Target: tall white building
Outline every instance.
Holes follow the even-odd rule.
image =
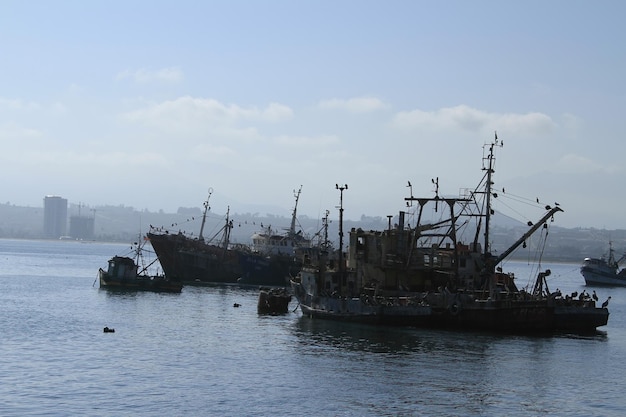
[[[46,238],[57,239],[66,234],[67,220],[67,199],[57,196],[46,196],[44,199],[44,235]]]

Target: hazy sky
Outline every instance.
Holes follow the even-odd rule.
[[[497,153],[495,188],[545,204],[559,203],[564,210],[554,224],[565,227],[626,228],[626,117],[622,114],[626,108],[626,1],[271,1],[4,1],[0,2],[0,120],[1,168],[0,202],[42,207],[44,195],[62,195],[72,203],[128,205],[140,209],[175,211],[179,207],[200,207],[212,186],[211,206],[214,212],[258,210],[263,213],[293,208],[293,190],[303,185],[298,213],[319,218],[327,208],[335,217],[340,195],[334,184],[349,184],[343,196],[346,218],[395,214],[404,207],[410,179],[415,196],[433,196],[432,178],[439,177],[440,194],[458,195],[460,188],[473,188],[482,176],[483,145],[493,140],[495,130],[505,146]],[[509,207],[504,198],[497,198],[495,208],[504,212]],[[542,212],[519,215],[536,220]]]

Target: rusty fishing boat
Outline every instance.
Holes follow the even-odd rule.
[[[301,264],[294,255],[295,248],[309,245],[310,241],[304,237],[301,231],[296,231],[296,217],[298,201],[301,189],[296,194],[296,204],[292,214],[291,227],[283,234],[274,233],[270,227],[252,236],[252,245],[230,243],[231,230],[235,226],[227,211],[224,225],[210,238],[204,238],[204,229],[207,217],[207,213],[210,209],[209,200],[213,190],[209,188],[209,196],[205,202],[199,234],[195,236],[181,231],[176,232],[164,227],[151,227],[147,235],[167,276],[181,281],[188,285],[199,285],[212,283],[223,284],[235,284],[257,286],[289,286],[289,277],[298,274]]]
[[[213,189],[209,188],[208,198],[203,203],[204,209],[199,234],[195,236],[181,231],[176,232],[164,227],[155,227],[151,225],[147,236],[154,250],[165,273],[169,277],[179,280],[188,285],[211,283],[235,283],[242,274],[242,269],[240,265],[238,249],[230,247],[230,233],[233,227],[233,222],[229,217],[229,209],[226,213],[224,225],[211,237],[205,240],[204,229],[209,209],[209,202]]]
[[[513,274],[502,272],[501,264],[532,235],[539,232],[546,238],[550,220],[563,209],[558,206],[545,206],[545,213],[536,223],[528,222],[528,229],[507,249],[498,254],[491,253],[489,231],[491,218],[495,213],[492,207],[492,199],[498,196],[494,190],[495,152],[503,143],[496,140],[485,145],[483,152],[483,176],[477,188],[463,190],[456,198],[441,197],[437,189],[435,196],[423,198],[405,197],[407,206],[414,207],[415,224],[411,225],[406,211],[400,211],[395,225],[391,225],[391,215],[388,230],[368,231],[353,228],[349,233],[348,251],[320,251],[319,256],[307,259],[298,276],[291,281],[292,289],[304,316],[319,318],[381,324],[418,326],[447,329],[479,330],[505,332],[592,332],[608,323],[608,300],[599,308],[587,294],[576,297],[550,291],[548,285],[549,269],[538,273],[535,283],[527,288],[518,288]],[[339,242],[342,249],[343,187],[336,186],[342,191],[339,213]],[[427,214],[437,212],[436,218]],[[461,237],[471,237],[464,242]]]

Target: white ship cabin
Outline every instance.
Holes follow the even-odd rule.
[[[279,235],[270,235],[258,233],[252,234],[252,250],[259,253],[270,255],[283,254],[287,254],[289,255],[294,254],[296,245],[294,241],[285,236]]]

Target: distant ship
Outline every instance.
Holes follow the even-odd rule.
[[[158,228],[151,226],[148,236],[166,275],[171,278],[180,280],[187,284],[218,283],[238,283],[244,285],[275,286],[289,286],[289,276],[295,276],[300,270],[300,264],[293,255],[293,248],[308,244],[308,240],[295,231],[295,219],[300,191],[296,194],[296,206],[293,211],[292,225],[286,235],[280,235],[259,233],[254,235],[252,246],[242,245],[231,245],[230,234],[233,224],[227,213],[224,225],[212,239],[206,240],[203,235],[212,189],[209,189],[209,198],[205,201],[201,227],[198,237],[193,237],[181,232],[171,233],[165,228]]]
[[[626,255],[622,256],[619,260],[615,260],[614,251],[611,242],[609,242],[609,251],[608,258],[604,257],[598,258],[585,258],[581,267],[580,271],[584,278],[587,285],[594,286],[626,286],[626,269],[619,269],[619,263],[623,260]]]
[[[339,235],[340,251],[321,251],[319,258],[308,258],[299,275],[291,283],[303,315],[307,317],[388,325],[405,325],[452,329],[512,332],[594,331],[608,322],[608,300],[599,308],[587,293],[577,296],[549,290],[547,278],[551,270],[540,272],[532,288],[517,288],[513,274],[502,272],[499,264],[536,232],[548,228],[548,222],[562,208],[546,206],[547,211],[539,221],[529,224],[529,229],[514,244],[497,256],[490,252],[489,227],[493,212],[491,201],[498,195],[492,188],[495,169],[495,147],[502,144],[496,139],[483,156],[483,178],[476,188],[468,190],[457,198],[439,197],[438,188],[434,197],[416,198],[412,196],[405,198],[408,205],[416,204],[415,226],[406,223],[406,212],[400,211],[397,225],[381,231],[366,231],[354,228],[350,231],[347,259],[343,255],[341,225]],[[469,242],[459,241],[461,236],[472,238]],[[340,226],[344,208],[340,205]],[[438,213],[429,218],[426,213]]]
[[[296,230],[297,216],[297,209],[302,187],[296,192],[294,191],[295,202],[292,214],[290,227],[282,234],[277,233],[269,226],[252,235],[252,243],[250,247],[250,251],[241,253],[241,265],[244,272],[238,281],[240,284],[253,285],[289,286],[289,280],[297,275],[303,263],[296,257],[296,251],[311,247],[311,240],[303,235],[302,230]]]

